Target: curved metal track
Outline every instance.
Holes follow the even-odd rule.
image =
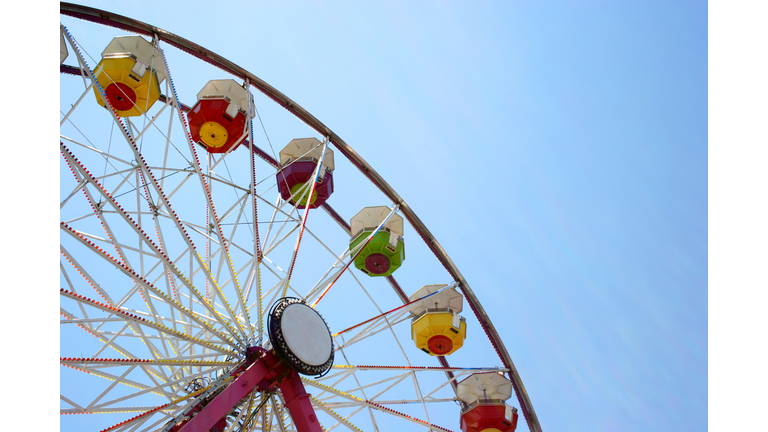
[[[402,213],[455,281],[459,281],[459,286],[473,311],[503,363],[509,370],[509,377],[513,384],[518,401],[530,430],[536,432],[542,431],[532,404],[516,368],[499,335],[484,309],[466,280],[437,240],[421,220],[403,199],[372,167],[339,136],[297,103],[258,77],[227,59],[191,41],[159,28],[131,18],[105,11],[85,6],[61,2],[60,7],[61,14],[151,37],[155,37],[195,57],[219,68],[243,80],[247,80],[264,94],[297,117],[320,134],[329,137],[331,143],[394,203],[398,204]],[[336,221],[348,231],[348,225],[329,205],[322,205]],[[407,302],[407,297],[394,279],[389,277],[390,283],[403,301]],[[270,163],[276,166],[277,162],[264,152],[254,146],[255,152]],[[445,367],[447,363],[444,357],[439,357],[440,361]]]

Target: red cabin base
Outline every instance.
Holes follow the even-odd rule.
[[[461,430],[464,432],[481,432],[488,429],[495,430],[502,432],[511,432],[515,430],[517,425],[518,415],[514,410],[510,419],[505,416],[506,407],[506,403],[499,403],[487,404],[483,403],[468,410],[461,415]]]
[[[238,111],[233,119],[225,112],[230,103],[223,99],[201,99],[188,113],[189,126],[193,141],[202,143],[210,153],[225,153],[236,144],[245,131],[246,119],[242,112]]]
[[[312,161],[299,161],[290,164],[277,173],[277,185],[283,199],[288,201],[292,194],[292,191],[298,190],[301,184],[311,182],[317,163]],[[324,178],[316,185],[314,193],[309,205],[311,209],[317,208],[325,202],[333,192],[333,183],[332,172],[326,171]],[[305,208],[306,202],[306,198],[297,206],[300,208]],[[312,188],[310,183],[309,188]],[[308,195],[309,191],[305,193]],[[293,200],[292,203],[296,204]]]

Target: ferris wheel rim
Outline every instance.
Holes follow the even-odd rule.
[[[137,20],[107,11],[71,3],[61,2],[60,7],[61,14],[148,36],[154,37],[216,67],[236,77],[246,80],[261,92],[322,135],[329,137],[329,142],[337,149],[367,178],[394,203],[400,206],[400,210],[438,260],[458,284],[485,333],[502,362],[506,366],[529,429],[535,431],[541,430],[537,417],[521,379],[499,335],[477,297],[456,266],[442,247],[423,222],[393,188],[356,152],[339,136],[298,104],[273,87],[245,69],[209,50],[186,39],[159,28]],[[349,231],[348,225],[329,204],[323,202],[322,206],[341,227]],[[253,151],[264,160],[276,167],[280,164],[273,158],[254,144]],[[403,301],[407,303],[407,297],[392,276],[387,276],[394,290]],[[440,355],[439,362],[447,368],[447,361]],[[62,65],[62,73],[74,73],[66,70],[66,66]]]

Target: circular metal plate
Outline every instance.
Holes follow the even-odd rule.
[[[280,322],[284,340],[292,353],[303,362],[312,366],[319,366],[325,364],[332,355],[332,345],[331,334],[321,316],[311,307],[302,303],[294,303],[286,307]]]

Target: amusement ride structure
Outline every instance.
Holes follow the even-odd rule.
[[[61,2],[60,238],[61,356],[61,430],[142,431],[251,431],[410,430],[507,432],[517,428],[519,408],[530,431],[540,431],[538,420],[508,351],[472,289],[435,238],[397,192],[340,137],[295,102],[245,69],[193,42],[143,22],[88,7]]]

